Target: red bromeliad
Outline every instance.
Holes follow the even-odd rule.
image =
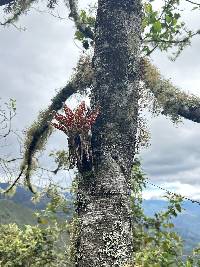
[[[91,165],[92,160],[91,145],[91,128],[93,124],[94,124],[99,113],[99,109],[91,111],[86,105],[84,100],[77,108],[74,112],[66,105],[64,105],[64,110],[65,116],[58,113],[55,114],[54,118],[57,122],[51,125],[64,132],[68,137],[69,155],[69,159],[72,166],[78,165],[77,166],[79,170],[83,169],[83,162],[87,165]]]
[[[84,101],[77,107],[77,108],[74,112],[66,105],[64,105],[64,108],[65,116],[58,113],[56,113],[54,117],[57,121],[57,123],[52,123],[53,126],[67,134],[71,133],[69,132],[77,133],[79,134],[84,132],[85,133],[91,130],[91,127],[94,123],[99,113],[99,110],[97,109],[94,111],[90,111],[86,105]]]

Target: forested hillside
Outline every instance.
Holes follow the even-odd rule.
[[[46,206],[49,200],[47,197],[43,198],[39,203],[35,204],[31,201],[32,193],[23,187],[17,186],[15,195],[11,197],[0,196],[0,224],[15,223],[21,225],[28,224],[32,225],[37,223],[37,220],[33,213],[37,210],[39,211],[45,209]],[[188,200],[183,203],[183,210],[181,214],[179,214],[177,218],[173,219],[175,225],[175,229],[180,235],[184,241],[185,253],[191,253],[193,248],[197,247],[200,243],[200,208],[198,205],[190,203]],[[167,201],[161,200],[143,200],[143,205],[144,211],[147,216],[152,216],[160,211],[162,211],[167,208]],[[67,200],[72,201],[72,197],[70,193],[65,194]],[[0,188],[7,188],[8,184],[0,184]]]
[[[199,232],[200,226],[200,206],[192,203],[188,201],[184,201],[186,202],[183,202],[183,210],[173,221],[175,225],[175,229],[180,235],[184,241],[184,242],[185,250],[184,248],[185,253],[191,253],[192,249],[200,244],[200,230]],[[152,216],[157,212],[161,211],[167,207],[167,203],[166,201],[158,200],[144,200],[143,203],[144,210],[146,215]]]

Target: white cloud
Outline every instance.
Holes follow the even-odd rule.
[[[28,16],[24,17],[20,20],[20,24],[27,27],[26,32],[20,32],[13,28],[0,28],[0,73],[1,97],[4,99],[11,97],[17,99],[17,110],[18,114],[15,120],[15,126],[21,130],[30,125],[37,116],[38,112],[49,104],[50,100],[55,94],[55,89],[62,87],[67,81],[77,60],[79,54],[79,50],[74,44],[73,39],[74,27],[71,21],[60,21],[47,14],[40,14],[33,11]],[[175,190],[181,190],[185,193],[186,184],[191,187],[191,191],[195,193],[195,197],[199,195],[200,179],[200,170],[199,166],[200,158],[200,148],[199,143],[200,129],[200,125],[187,121],[175,128],[172,123],[162,117],[149,121],[152,134],[152,144],[150,148],[142,153],[144,168],[149,177],[156,183],[167,183],[180,182],[179,187],[175,186]],[[200,38],[195,38],[191,47],[188,47],[175,62],[170,62],[167,57],[159,52],[155,53],[153,57],[155,63],[161,70],[162,74],[171,79],[175,84],[183,89],[199,95],[199,90],[200,78],[199,74],[200,64],[200,55],[199,50]],[[65,147],[65,140],[60,137],[52,137],[50,141],[50,148]],[[194,15],[188,19],[193,27],[199,24],[199,16]],[[158,192],[150,190],[157,196]],[[84,6],[87,1],[81,1]]]
[[[195,185],[185,184],[184,184],[180,182],[175,182],[167,183],[169,182],[165,182],[160,185],[160,184],[157,185],[162,187],[162,188],[167,190],[173,193],[176,193],[188,198],[195,200],[200,200],[200,187],[196,187]],[[151,185],[148,184],[147,188],[143,191],[143,195],[144,199],[159,199],[163,197],[166,193],[164,190],[162,190],[155,186]]]

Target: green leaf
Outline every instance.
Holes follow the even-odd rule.
[[[188,261],[187,260],[185,267],[192,267],[192,264]]]
[[[86,22],[87,18],[87,15],[85,10],[81,10],[80,15],[80,19],[81,17],[82,22]]]
[[[83,40],[85,36],[84,35],[84,34],[79,31],[76,31],[75,34],[75,39],[81,41]]]
[[[48,220],[46,218],[42,217],[38,217],[37,221],[38,221],[39,224],[44,224],[42,225],[48,224]]]
[[[156,21],[153,25],[153,30],[158,33],[159,32],[161,31],[162,27],[161,22],[160,21]]]
[[[194,10],[195,10],[199,8],[200,7],[196,6],[191,9]]]
[[[144,18],[142,21],[142,25],[143,31],[148,24],[148,22],[147,18]]]
[[[169,223],[168,226],[170,228],[174,228],[174,224],[173,223]]]
[[[169,23],[171,23],[172,19],[172,17],[168,15],[166,15],[165,19],[166,17],[166,22]]]
[[[175,19],[179,19],[181,15],[179,13],[175,13],[174,16]]]
[[[143,50],[147,55],[150,51],[150,50],[149,46],[145,46],[144,45]]]
[[[151,13],[152,11],[152,6],[149,2],[148,4],[146,3],[145,2],[144,8],[146,12],[147,13]]]
[[[175,203],[175,206],[179,213],[180,212],[182,211],[181,205],[177,203],[176,205]]]

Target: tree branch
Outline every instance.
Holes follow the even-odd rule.
[[[85,37],[89,38],[93,40],[94,40],[94,34],[90,28],[91,27],[88,27],[81,22],[78,12],[77,4],[76,0],[68,0],[69,4],[70,12],[69,17],[71,17],[74,21],[76,27],[79,31],[85,35]]]
[[[195,122],[200,123],[200,98],[193,95],[189,95],[186,93],[181,91],[173,85],[171,81],[163,78],[160,73],[156,67],[152,65],[148,59],[144,59],[142,65],[144,69],[144,81],[146,86],[153,94],[157,102],[158,106],[162,109],[162,113],[171,117],[174,121],[180,116],[184,118]]]
[[[186,43],[193,37],[199,34],[200,34],[200,29],[198,29],[198,30],[194,32],[188,36],[187,36],[182,39],[172,40],[156,39],[146,39],[145,42],[150,43],[166,43],[175,44]]]
[[[30,6],[37,0],[20,0],[16,5],[14,1],[4,0],[3,1],[4,4],[1,5],[10,4],[11,6],[13,2],[13,13],[10,18],[9,18],[3,22],[0,23],[1,26],[5,26],[9,24],[11,24],[15,26],[14,24],[21,15],[30,8]],[[9,12],[10,14],[10,11]]]
[[[196,5],[200,7],[200,3],[195,2],[190,0],[185,0],[185,1],[190,3],[194,5]]]
[[[52,100],[51,105],[44,111],[40,113],[37,121],[33,123],[31,127],[28,130],[26,134],[26,138],[24,146],[25,148],[23,160],[21,167],[21,171],[25,174],[25,178],[27,185],[32,192],[34,192],[30,180],[30,174],[33,168],[33,159],[36,153],[44,148],[48,138],[52,132],[52,128],[50,123],[54,116],[54,112],[56,112],[61,109],[65,101],[73,94],[77,92],[81,92],[91,86],[92,82],[93,74],[91,66],[91,61],[89,57],[81,57],[75,70],[76,71],[70,82],[62,89],[58,93]],[[19,178],[16,179],[18,182]]]
[[[75,0],[66,0],[67,6],[69,7],[70,11],[69,18],[70,16],[73,20],[77,29],[78,30],[82,33],[83,33],[85,37],[94,40],[94,34],[90,27],[81,22],[80,17],[78,12],[77,1]],[[31,4],[37,0],[19,0],[18,6],[17,4],[15,10],[15,2],[12,0],[0,0],[0,6],[7,5],[13,5],[14,8],[12,9],[14,10],[12,16],[3,22],[0,22],[0,25],[4,26],[9,24],[13,24],[19,17],[22,14],[29,8],[30,8]]]
[[[22,168],[18,176],[14,181],[3,193],[4,194],[6,194],[12,190],[20,179],[23,173],[24,169]],[[32,189],[31,187],[31,192],[33,192]]]

